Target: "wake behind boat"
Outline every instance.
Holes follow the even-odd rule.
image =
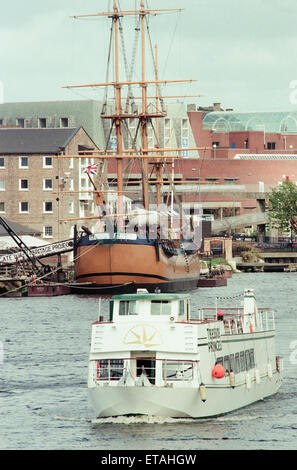
[[[151,415],[167,417],[180,417],[203,418],[225,414],[277,393],[281,384],[282,361],[275,351],[275,327],[274,314],[271,309],[261,309],[257,307],[254,290],[244,290],[243,305],[237,308],[217,308],[198,309],[195,316],[191,311],[189,294],[152,294],[139,290],[136,294],[114,295],[110,301],[109,320],[104,322],[102,318],[92,324],[88,379],[88,388],[93,407],[97,418],[124,415]]]

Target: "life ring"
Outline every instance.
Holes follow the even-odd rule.
[[[217,379],[223,378],[225,375],[225,370],[223,366],[220,364],[218,363],[213,367],[212,372],[212,377],[216,378]]]

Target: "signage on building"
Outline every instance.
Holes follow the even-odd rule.
[[[30,249],[31,253],[38,258],[42,258],[72,251],[73,249],[73,239],[46,245],[44,246]],[[21,251],[13,254],[8,254],[0,255],[0,263],[8,264],[17,262],[22,261],[26,259],[25,253]]]

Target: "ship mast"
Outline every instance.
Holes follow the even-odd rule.
[[[144,5],[144,0],[140,0],[140,8],[135,10],[119,10],[117,0],[113,0],[113,11],[100,13],[79,15],[74,16],[74,18],[94,17],[109,17],[112,21],[112,28],[114,32],[114,56],[115,78],[114,82],[99,83],[82,85],[72,85],[63,87],[69,89],[73,88],[94,87],[114,87],[115,93],[115,109],[111,114],[107,113],[101,116],[102,119],[107,119],[111,120],[111,126],[109,138],[114,125],[117,146],[116,155],[108,155],[112,151],[106,151],[99,157],[103,159],[111,157],[116,159],[117,171],[118,219],[118,231],[124,230],[124,201],[123,196],[124,192],[123,167],[123,162],[125,158],[139,158],[142,174],[143,205],[147,211],[149,207],[149,191],[148,170],[151,160],[155,160],[155,164],[157,179],[157,206],[159,207],[161,200],[162,168],[163,164],[161,160],[165,160],[161,156],[165,149],[156,148],[152,150],[148,145],[148,124],[152,118],[157,119],[157,135],[158,133],[158,118],[163,118],[166,114],[163,109],[161,113],[158,108],[158,86],[161,84],[187,82],[192,82],[197,80],[159,80],[158,75],[157,52],[156,55],[156,79],[148,81],[146,78],[146,31],[146,16],[153,15],[175,11],[180,11],[183,9],[147,9]],[[120,18],[128,16],[139,16],[141,33],[141,80],[134,81],[130,80],[121,82],[120,77],[119,40]],[[140,152],[136,155],[136,149],[125,150],[123,147],[123,120],[138,117],[141,131],[141,145]],[[142,100],[141,111],[136,115],[130,112],[123,112],[121,91],[124,86],[130,87],[137,84],[141,89],[141,95],[140,99]],[[149,84],[155,84],[157,104],[156,112],[152,112],[148,111],[148,101],[149,97],[147,92]],[[93,182],[95,193],[99,193]],[[152,152],[158,155],[151,155]],[[124,155],[128,153],[131,155]]]
[[[145,49],[145,21],[144,4],[143,0],[141,0],[141,6],[140,4],[141,14],[141,24],[142,46],[142,104],[141,128],[142,134],[142,148],[147,150],[148,146],[148,127],[147,114],[147,93],[146,72]],[[149,204],[148,181],[147,183],[148,169],[148,162],[145,158],[142,162],[143,168],[142,167],[143,175],[143,201],[144,209],[148,209]],[[146,152],[143,153],[146,154]]]
[[[123,150],[122,129],[122,122],[120,117],[122,113],[121,98],[121,86],[119,83],[119,58],[118,35],[118,24],[119,18],[117,5],[117,1],[114,0],[113,8],[114,10],[114,14],[113,18],[114,24],[115,48],[115,84],[116,106],[116,115],[114,120],[116,136],[117,140],[117,155],[121,155]],[[123,162],[122,158],[117,158],[117,178],[118,200],[118,214],[124,214],[123,193]],[[121,233],[124,227],[123,222],[123,218],[119,216],[118,221],[118,229]]]

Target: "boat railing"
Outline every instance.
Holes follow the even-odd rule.
[[[203,308],[198,310],[198,318],[192,318],[190,322],[201,323],[207,323],[220,320],[223,321],[225,333],[230,334],[235,334],[242,333],[244,329],[243,325],[245,322],[242,306],[241,308]],[[275,320],[274,311],[269,308],[260,308],[258,310],[256,320],[254,314],[249,314],[250,323],[255,326],[255,330],[260,331],[275,330]],[[252,328],[249,332],[253,332]]]
[[[106,359],[94,360],[93,379],[96,383],[101,384],[107,383],[116,385],[120,380],[131,385],[139,385],[148,384],[155,385],[157,380],[159,384],[165,386],[174,383],[185,383],[193,380],[195,374],[194,370],[195,368],[194,364],[198,361],[188,360],[158,359],[154,358],[150,360],[145,359],[146,364],[139,358],[126,358],[124,359]]]
[[[275,315],[273,310],[269,308],[264,308],[262,309],[258,309],[259,320],[260,326],[262,330],[275,330]]]

